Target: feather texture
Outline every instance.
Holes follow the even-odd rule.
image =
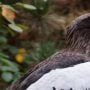
[[[57,88],[55,89],[58,90],[70,90],[71,87],[73,90],[86,90],[87,87],[87,89],[89,88],[90,90],[90,62],[86,62],[86,63],[79,64],[72,67],[70,67],[63,69],[56,69],[51,71],[43,76],[37,81],[25,90],[53,90],[53,87]]]

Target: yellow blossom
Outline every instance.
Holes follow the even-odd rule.
[[[24,56],[26,51],[25,48],[20,48],[19,50],[18,48],[17,54],[16,52],[15,58],[18,63],[23,63],[24,61]]]
[[[21,54],[25,54],[26,51],[25,48],[21,48],[19,49],[18,49],[17,53]]]
[[[16,54],[15,58],[18,63],[23,63],[24,61],[24,55],[22,54]]]

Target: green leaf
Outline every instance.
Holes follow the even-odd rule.
[[[10,58],[8,56],[0,52],[0,57],[6,58]]]
[[[5,36],[0,36],[0,44],[6,44],[7,42],[7,38],[3,37]]]
[[[4,81],[9,82],[13,79],[13,77],[12,73],[8,72],[3,72],[1,76]]]
[[[36,10],[37,8],[35,6],[27,4],[19,3],[15,4],[29,10]]]
[[[13,54],[17,54],[16,53],[18,49],[17,47],[9,45],[11,46],[7,47],[9,48],[9,52]]]
[[[24,30],[15,24],[8,24],[9,28],[10,28],[15,31],[19,33],[22,33],[23,31]]]
[[[0,70],[4,72],[8,71],[13,72],[18,72],[19,70],[17,66],[9,67],[11,66],[2,66],[1,65]]]
[[[9,60],[5,58],[1,57],[0,58],[0,62],[1,62],[5,65],[12,67],[13,67],[15,66],[13,65],[18,66],[16,63],[12,62]],[[14,67],[14,69],[15,69],[15,68]]]
[[[1,66],[0,69],[0,71],[6,72],[7,71],[13,71],[13,69],[11,67],[7,66]]]
[[[36,7],[32,5],[24,4],[24,8],[32,10],[36,10],[37,8]]]

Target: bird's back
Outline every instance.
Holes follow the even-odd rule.
[[[64,68],[66,69],[56,69],[51,71],[43,76],[37,81],[33,84],[30,84],[32,85],[25,90],[54,90],[53,88],[55,88],[55,90],[88,90],[90,89],[90,62],[86,62],[86,63],[79,64],[72,67]]]

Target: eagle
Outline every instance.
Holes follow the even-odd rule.
[[[90,30],[89,32],[90,24],[90,13],[88,13],[83,15],[79,17],[78,17],[67,27],[66,32],[66,48],[64,50],[56,52],[55,54],[43,61],[37,65],[31,70],[27,71],[20,79],[15,82],[11,83],[13,84],[6,90],[90,90],[90,84],[89,86],[90,81],[90,77],[89,79],[90,73],[90,60],[89,55],[90,47],[89,49],[90,43]]]

